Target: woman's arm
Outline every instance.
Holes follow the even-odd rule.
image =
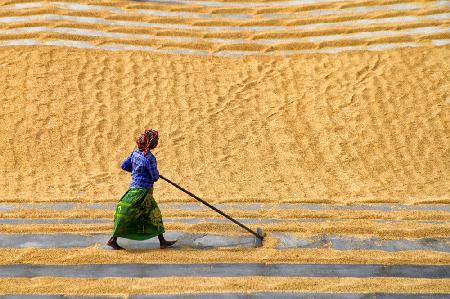
[[[130,172],[132,172],[132,168],[131,155],[128,157],[122,162],[121,167],[124,170]]]
[[[153,156],[148,159],[147,168],[150,174],[151,178],[153,182],[157,181],[159,178],[159,173],[157,167],[156,158]]]

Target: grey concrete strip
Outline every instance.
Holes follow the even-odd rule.
[[[97,243],[102,243],[107,241],[108,239],[107,235],[87,235],[65,234],[13,234],[9,235],[5,234],[0,234],[0,246],[4,248],[69,248],[86,247],[94,245]]]
[[[232,277],[255,276],[278,277],[355,277],[359,278],[380,277],[425,278],[441,279],[450,278],[450,266],[434,265],[378,265],[356,264],[267,264],[215,263],[211,264],[206,264],[100,264],[78,265],[37,265],[25,264],[0,266],[0,277],[34,277],[45,276],[94,278],[113,277],[134,277],[138,278],[153,277]]]
[[[212,234],[194,234],[179,232],[169,232],[165,234],[166,239],[173,240],[178,239],[177,243],[171,248],[182,248],[184,247],[200,249],[223,247],[255,247],[255,237],[251,236],[228,236]],[[119,244],[129,249],[142,249],[159,247],[159,242],[156,237],[145,241],[145,242],[119,238]],[[107,245],[103,245],[103,248],[110,249]],[[103,240],[109,239],[109,236]]]
[[[113,222],[112,217],[110,220],[106,219],[85,219],[81,218],[61,219],[32,219],[12,218],[0,218],[0,224],[94,224],[111,223]]]
[[[373,299],[376,297],[371,297],[367,294],[348,294],[316,293],[304,293],[282,292],[277,293],[273,292],[261,293],[211,293],[189,294],[181,294],[173,296],[171,295],[135,295],[128,297],[131,299],[173,299],[171,298],[179,299],[209,299],[213,298],[218,299],[289,299]]]
[[[75,234],[0,234],[0,247],[7,248],[75,248],[99,245],[104,249],[111,249],[105,244],[112,235],[104,234],[76,235]],[[167,240],[177,239],[178,241],[173,248],[179,248],[186,247],[200,249],[220,247],[253,247],[255,242],[255,237],[236,237],[217,235],[197,234],[193,234],[177,232],[168,232],[164,234]],[[119,238],[118,243],[122,246],[128,249],[140,249],[159,248],[159,242],[157,238],[153,238],[143,241],[139,241]]]
[[[259,210],[263,209],[296,210],[358,210],[391,211],[446,211],[450,212],[450,205],[442,204],[400,205],[402,204],[368,204],[346,205],[324,204],[278,204],[246,203],[240,204],[213,204],[218,208],[224,210],[230,209],[243,210]],[[16,210],[21,209],[43,209],[62,210],[85,209],[115,209],[117,203],[113,202],[105,203],[90,203],[86,204],[80,203],[25,203],[21,204],[15,203],[0,203],[0,211]],[[209,208],[199,203],[194,203],[168,204],[162,203],[158,205],[162,209],[197,210],[209,210]]]
[[[309,223],[313,222],[314,223],[330,221],[328,219],[314,218],[308,218],[286,219],[269,219],[247,218],[234,218],[238,221],[244,224],[262,224],[285,223]],[[195,224],[204,222],[211,223],[230,223],[230,221],[224,218],[202,218],[164,218],[163,221],[166,222],[189,223]],[[345,220],[333,220],[333,222],[340,222]]]
[[[113,223],[113,215],[108,219],[77,218],[59,219],[54,218],[52,219],[44,219],[10,218],[0,218],[0,224],[94,224]],[[330,221],[326,219],[305,218],[291,219],[278,219],[236,218],[235,219],[244,224],[262,224],[285,223],[312,223]],[[224,218],[204,218],[200,217],[196,218],[168,218],[164,217],[163,221],[167,223],[186,223],[190,224],[207,223],[229,223],[230,221]],[[432,223],[437,224],[446,222],[433,221],[429,221],[426,223]],[[334,222],[339,222],[345,220],[334,220]],[[390,222],[386,220],[385,222]]]
[[[13,204],[0,204],[0,211],[7,211],[17,209],[17,205]]]
[[[418,210],[431,211],[450,211],[450,205],[439,204],[433,205],[434,204],[412,205],[403,205],[397,204],[393,205],[385,204],[373,204],[351,205],[344,205],[322,204],[282,204],[278,205],[274,205],[273,208],[276,209],[281,209],[310,210],[365,210],[388,211]]]
[[[28,209],[61,210],[87,209],[113,209],[116,207],[116,203],[92,203],[88,204],[78,203],[23,203],[19,204],[15,203],[8,204],[4,203],[5,204],[0,204],[0,210],[21,210]]]
[[[390,220],[383,219],[379,219],[377,220],[373,220],[374,222],[381,223],[403,223],[407,222],[412,223],[435,224],[445,224],[450,222],[448,221],[441,221],[423,220],[398,220],[388,219]]]
[[[358,238],[342,236],[325,235],[321,235],[311,238],[301,238],[285,233],[271,233],[271,235],[279,239],[278,249],[301,248],[332,248],[338,250],[353,250],[357,249],[364,250],[403,251],[406,250],[425,250],[445,252],[450,252],[450,238],[430,238],[407,240],[381,240],[377,238]],[[106,249],[110,249],[105,243],[111,236],[107,234],[89,234],[85,235],[69,234],[0,234],[0,247],[7,248],[75,248],[99,245]],[[254,247],[255,238],[251,235],[237,236],[236,237],[213,234],[192,234],[180,232],[166,232],[167,239],[179,239],[174,248],[180,248],[185,247],[201,249],[207,248],[228,247]],[[156,238],[143,241],[138,241],[120,238],[118,243],[128,249],[141,249],[156,248],[160,245]]]
[[[253,204],[243,203],[241,204],[214,204],[215,207],[222,210],[230,209],[247,210],[257,210],[265,208],[269,207],[267,206],[269,205],[261,204]],[[196,203],[193,204],[163,204],[159,205],[161,209],[170,209],[191,210],[209,210],[211,209],[202,204]]]
[[[0,298],[5,299],[80,299],[117,299],[122,299],[123,297],[100,296],[79,296],[53,295],[39,295],[19,294],[21,295],[15,294],[9,294],[11,295],[6,295],[0,296]]]
[[[450,252],[450,238],[433,238],[413,239],[409,240],[405,239],[399,240],[382,240],[378,238],[359,238],[343,236],[323,235],[308,239],[303,239],[299,238],[294,235],[286,233],[274,233],[272,234],[280,240],[278,247],[278,249],[299,248],[316,248],[329,247],[338,250],[374,250],[393,251],[416,250],[428,250],[435,251]]]
[[[374,293],[371,297],[367,297],[367,298],[394,299],[444,299],[444,298],[448,299],[450,296],[449,294],[398,294],[378,293]]]

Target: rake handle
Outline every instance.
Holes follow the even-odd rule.
[[[254,231],[225,213],[213,206],[208,203],[182,187],[161,175],[158,176],[161,178],[172,185],[199,201],[210,208],[223,216],[241,227],[254,235],[258,238],[262,240],[264,238]]]

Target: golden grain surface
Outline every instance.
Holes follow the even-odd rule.
[[[213,264],[308,265],[361,265],[442,267],[433,278],[424,278],[419,270],[402,277],[388,271],[381,277],[343,277],[331,271],[328,277],[248,276],[234,277],[107,277],[36,276],[31,278],[0,276],[0,295],[132,296],[138,294],[197,294],[209,292],[251,294],[278,292],[293,294],[403,294],[449,294],[450,249],[450,53],[450,8],[446,1],[404,0],[307,1],[293,6],[292,1],[246,0],[193,1],[189,3],[80,0],[47,1],[19,0],[0,2],[0,273],[11,266],[70,266],[106,264],[205,264],[205,270]],[[201,249],[180,246],[165,252],[152,247],[121,252],[106,250],[104,244],[111,231],[114,210],[110,208],[126,190],[130,177],[119,165],[135,147],[134,139],[146,128],[158,128],[161,140],[155,152],[160,173],[211,203],[225,205],[224,211],[267,232],[262,248],[250,248],[239,245]],[[155,199],[161,205],[167,231],[191,236],[231,238],[245,237],[245,233],[210,210],[196,209],[194,200],[161,180],[155,183]],[[53,235],[68,239],[99,237],[94,245],[43,246]]]

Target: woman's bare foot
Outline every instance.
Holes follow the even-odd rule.
[[[112,237],[107,243],[107,245],[111,247],[115,250],[124,250],[126,249],[118,245],[117,241],[117,237]]]
[[[173,245],[177,242],[177,240],[173,241],[169,241],[165,240],[163,234],[159,234],[161,235],[158,235],[158,238],[160,242],[160,247],[161,249],[165,249]]]
[[[176,241],[170,241],[160,242],[160,248],[162,249],[166,249],[166,248],[171,246],[175,244],[178,241],[174,240]]]

